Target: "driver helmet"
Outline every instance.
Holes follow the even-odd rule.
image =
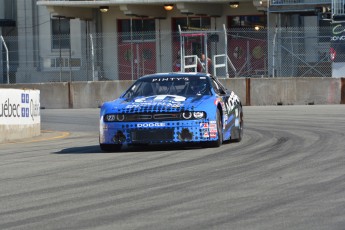
[[[206,92],[207,88],[207,86],[206,81],[198,81],[194,80],[196,81],[191,81],[189,86],[192,92],[198,95],[202,95]]]

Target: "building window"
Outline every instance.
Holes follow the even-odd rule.
[[[264,28],[265,28],[267,24],[267,20],[266,15],[244,15],[242,16],[233,16],[229,17],[228,22],[229,27],[232,28],[254,28],[258,26]]]
[[[182,18],[173,18],[173,30],[174,32],[178,32],[178,26],[180,26],[182,30],[195,30],[199,31],[203,30],[207,30],[211,28],[211,22],[210,17],[184,17]]]
[[[52,49],[69,49],[70,47],[70,21],[67,19],[60,18],[52,19],[51,18],[52,38]]]
[[[151,41],[155,39],[155,20],[153,19],[120,19],[122,20],[118,20],[118,31],[121,35],[122,41],[131,41],[135,40],[142,41]]]

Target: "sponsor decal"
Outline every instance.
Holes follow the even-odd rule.
[[[6,98],[5,101],[0,101],[0,117],[11,118],[31,118],[33,121],[35,118],[40,116],[40,104],[32,99],[30,99],[30,95],[26,93],[22,93],[21,96],[21,103],[16,103],[12,102],[10,98]]]
[[[141,128],[146,128],[161,127],[165,127],[165,123],[141,123],[136,125],[138,126],[136,127]]]
[[[167,77],[165,78],[154,78],[153,77],[152,82],[171,82],[178,81],[176,82],[183,81],[189,81],[189,78],[187,77]]]
[[[153,102],[153,103],[162,102],[171,103],[178,102],[182,102],[186,100],[186,97],[175,95],[156,95],[158,96],[154,96],[139,98],[134,100],[134,102],[140,103],[144,103],[144,102],[148,103]]]
[[[204,138],[209,138],[209,134],[206,130],[203,135]]]
[[[345,62],[345,49],[344,45],[345,37],[345,23],[343,22],[336,22],[332,24],[332,30],[330,42],[331,42],[330,55],[330,59],[334,62]]]
[[[207,129],[209,126],[209,124],[207,123],[200,123],[200,128],[203,129]]]
[[[126,109],[139,108],[143,107],[156,106],[164,107],[179,108],[183,106],[183,103],[186,99],[186,97],[174,95],[156,95],[158,96],[154,96],[139,98],[134,100],[134,103],[130,104],[126,106]]]
[[[210,138],[216,138],[217,136],[217,132],[210,132]]]
[[[22,106],[21,111],[22,117],[29,117],[29,94],[23,93],[21,95],[21,100]]]
[[[40,122],[40,109],[39,96],[39,92],[35,91],[27,91],[12,89],[3,89],[0,93],[0,124],[27,124],[36,123]]]
[[[232,111],[235,107],[235,106],[239,104],[239,100],[240,101],[238,96],[232,91],[229,98],[227,100],[225,104],[225,106],[228,112]]]
[[[0,109],[0,117],[20,117],[20,104],[16,104],[11,102],[9,98],[8,98],[3,102],[1,102]]]
[[[39,117],[40,115],[40,103],[38,101],[34,101],[32,98],[30,101],[30,108],[29,106],[30,112],[30,117],[34,120],[35,117]]]
[[[215,124],[210,124],[209,128],[213,130],[217,130],[217,125]]]

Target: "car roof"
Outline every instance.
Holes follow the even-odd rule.
[[[140,79],[151,78],[153,77],[158,78],[175,77],[207,77],[211,77],[210,74],[194,72],[168,72],[166,73],[158,73],[146,75],[139,78]]]

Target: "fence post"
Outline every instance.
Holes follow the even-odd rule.
[[[6,63],[7,75],[7,84],[11,83],[9,81],[9,53],[8,48],[6,44],[2,35],[1,36],[0,35],[1,39],[6,51],[6,61],[7,65]]]
[[[228,55],[228,46],[227,31],[225,24],[223,24],[224,38],[225,43],[224,48],[225,49],[224,52],[225,56],[224,58],[225,64],[225,68],[226,76],[228,79],[230,75],[229,74],[227,58],[228,57],[227,53]],[[235,71],[235,75],[237,75],[236,73]],[[230,58],[229,59],[230,61]]]
[[[95,73],[94,58],[94,51],[93,38],[91,33],[90,36],[91,50],[91,54],[92,70],[92,81],[95,81]]]
[[[275,31],[275,33],[273,39],[273,45],[272,50],[273,48],[273,53],[272,58],[273,56],[272,63],[272,76],[274,79],[275,75],[275,66],[276,50],[276,38],[278,29],[276,26]]]
[[[182,31],[180,25],[178,25],[180,40],[180,61],[181,65],[180,70],[181,73],[183,69],[183,73],[185,70],[185,62],[184,64],[185,59],[184,56],[185,56],[184,49],[184,38],[182,34]]]

